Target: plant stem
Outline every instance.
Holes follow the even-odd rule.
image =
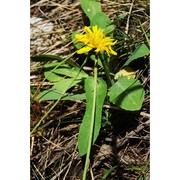
[[[107,83],[109,87],[113,85],[112,84],[115,82],[113,80],[110,76],[109,66],[107,64],[105,58],[104,60],[102,56],[99,52],[99,56],[103,66],[105,73],[107,77]]]
[[[83,176],[82,180],[86,180],[86,175],[88,170],[90,159],[90,155],[92,143],[93,134],[94,128],[95,116],[96,100],[97,84],[97,76],[98,72],[97,63],[97,57],[94,62],[95,62],[94,65],[94,86],[93,99],[92,114],[91,118],[92,116],[91,123],[92,121],[91,125],[92,124],[90,128],[90,137],[87,151],[85,164],[84,169]]]

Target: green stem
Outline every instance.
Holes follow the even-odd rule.
[[[97,63],[97,58],[95,59],[94,68],[94,87],[93,100],[92,117],[91,115],[92,119],[91,120],[92,124],[91,122],[90,133],[90,137],[87,151],[85,163],[84,169],[83,176],[82,180],[86,180],[86,176],[88,169],[90,160],[88,159],[90,159],[90,155],[92,143],[93,134],[94,128],[95,116],[96,100],[97,84],[97,76],[98,72]]]
[[[102,55],[99,53],[99,56],[103,66],[105,73],[107,77],[107,82],[109,87],[112,86],[112,85],[114,82],[110,75],[109,67],[106,62],[106,59],[103,59]]]

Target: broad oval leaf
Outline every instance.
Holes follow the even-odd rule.
[[[99,28],[104,29],[108,26],[109,26],[111,22],[109,18],[106,14],[102,12],[97,12],[99,13],[96,13],[93,17],[91,21],[91,26],[93,26],[97,25],[98,27]],[[115,26],[110,27],[112,28]],[[109,29],[108,31],[110,31]]]
[[[128,79],[125,77],[119,77],[117,82],[109,89],[109,93],[108,94],[112,103],[123,109],[132,111],[139,110],[142,106],[142,104],[144,100],[144,96],[145,92],[144,89],[139,80],[135,79]]]
[[[86,103],[86,109],[84,117],[79,131],[78,142],[78,146],[79,152],[81,156],[85,155],[87,152],[88,147],[89,143],[90,137],[93,136],[92,141],[94,143],[98,137],[101,126],[102,109],[105,97],[106,97],[107,90],[107,86],[106,82],[102,79],[101,78],[97,78],[97,88],[95,108],[95,115],[92,115],[93,103],[93,95],[95,87],[94,84],[94,78],[90,76],[91,77],[86,78],[85,83],[85,87]],[[92,135],[90,130],[93,125],[93,135]],[[93,122],[90,120],[95,117],[94,125]]]
[[[96,1],[97,0],[80,0],[80,3],[83,10],[90,20],[91,20],[94,15],[98,12],[101,12],[101,3]]]

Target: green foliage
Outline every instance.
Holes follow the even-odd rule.
[[[48,100],[59,100],[57,99],[61,96],[59,95],[62,95],[62,92],[55,89],[51,89],[53,88],[46,90],[45,90],[38,95],[37,98],[38,99],[43,100],[41,101]],[[62,100],[69,100],[73,101],[80,100],[84,100],[86,99],[85,94],[85,93],[80,94],[66,93],[62,96]]]
[[[79,69],[75,69],[71,67],[60,67],[62,68],[58,68],[52,72],[56,73],[54,74],[65,75],[63,76],[73,77],[77,76],[77,80],[78,79],[86,78],[88,76],[82,69],[79,73]]]
[[[91,26],[93,26],[97,25],[99,28],[104,29],[109,25],[111,24],[111,22],[109,18],[105,13],[101,12],[98,12],[92,17]]]
[[[45,79],[41,82],[43,83],[46,79],[54,85],[49,88],[42,91],[38,94],[37,99],[42,100],[56,100],[56,102],[37,124],[32,132],[34,132],[47,115],[57,104],[61,100],[69,100],[73,101],[78,100],[86,100],[86,107],[85,112],[79,132],[78,139],[78,148],[81,156],[86,155],[85,170],[84,168],[83,180],[86,180],[86,171],[87,173],[91,147],[95,142],[99,134],[102,123],[102,108],[105,103],[111,103],[127,111],[136,111],[141,109],[144,99],[145,92],[140,80],[132,78],[130,80],[126,77],[119,77],[115,83],[112,77],[113,71],[111,72],[110,66],[113,59],[106,54],[101,52],[97,55],[92,53],[86,53],[87,57],[81,67],[80,67],[69,59],[77,52],[73,52],[68,58],[64,59],[57,56],[49,55],[39,55],[31,58],[32,61],[39,62],[44,62],[47,64],[43,65]],[[92,26],[96,25],[104,30],[104,34],[112,37],[115,26],[106,14],[101,11],[101,3],[94,0],[80,0],[81,7],[89,19],[91,27]],[[148,55],[150,54],[149,48],[144,44],[140,44],[120,68],[127,66],[133,61]],[[82,68],[86,62],[86,60],[94,60],[94,76],[89,76]],[[70,88],[74,87],[84,82],[84,92],[78,94],[70,92]],[[103,173],[102,179],[106,179],[107,177],[117,167],[116,165]],[[106,82],[106,81],[99,77],[98,77],[98,71],[97,64],[100,66],[101,74],[105,74],[107,77],[108,88]],[[72,39],[76,48],[78,49],[82,48],[84,44],[75,42],[75,32],[72,36]],[[119,16],[119,20],[125,17],[127,14]],[[123,38],[127,38],[128,34],[124,34]],[[120,55],[118,61],[121,61]],[[108,114],[106,119],[108,122]],[[121,42],[117,44],[120,45]]]
[[[61,92],[67,91],[69,89],[77,84],[81,82],[82,81],[77,79],[73,80],[73,78],[65,78],[67,79],[63,79],[56,83],[54,85],[52,88],[53,89],[55,89]]]
[[[150,164],[150,160],[148,160],[144,166],[130,166],[128,169],[128,170],[133,171],[135,171],[141,174],[138,178],[138,180],[146,180],[146,172]]]
[[[94,143],[98,136],[101,125],[102,108],[103,106],[104,100],[106,96],[107,91],[107,87],[106,83],[103,79],[99,78],[97,80],[97,87],[94,83],[94,78],[92,77],[88,77],[85,81],[86,102],[86,110],[80,129],[78,139],[78,144],[79,152],[81,156],[86,154],[88,149],[89,141],[92,135],[93,135],[92,140],[92,144]],[[95,92],[96,92],[95,96],[95,102],[93,102],[93,97]],[[92,109],[94,109],[95,107],[95,114],[92,114]],[[93,128],[93,132],[91,132],[92,126]],[[94,118],[94,121],[91,120]]]
[[[58,74],[55,73],[51,71],[48,70],[44,72],[44,75],[47,80],[51,82],[56,82],[61,80],[62,78],[63,80],[63,77],[58,75]]]
[[[139,80],[133,79],[134,78],[128,79],[125,77],[119,77],[117,82],[109,89],[109,93],[108,94],[112,103],[123,109],[132,111],[139,110],[141,107],[144,100],[144,93],[145,95],[144,89]]]
[[[101,12],[101,3],[96,1],[97,0],[80,0],[80,3],[83,10],[87,16],[90,20],[90,22],[93,17],[97,12]]]
[[[112,167],[111,168],[104,172],[103,173],[102,180],[106,180],[106,179],[111,172],[119,166],[114,166]]]
[[[57,90],[51,89],[47,89],[49,90],[44,90],[44,91],[39,93],[37,97],[37,99],[44,100],[57,100],[59,98],[60,94]]]
[[[46,62],[52,60],[64,61],[63,60],[63,59],[57,56],[51,55],[47,55],[41,54],[43,55],[39,55],[32,57],[31,56],[31,60],[37,62]]]
[[[84,80],[84,78],[88,77],[88,75],[81,69],[76,65],[75,64],[68,61],[68,64],[62,63],[60,64],[56,62],[48,63],[44,65],[44,73],[45,79],[46,79],[51,82],[55,82],[53,86],[48,90],[43,91],[38,94],[37,98],[40,100],[56,100],[59,98],[59,94],[65,92],[72,87]],[[44,56],[40,55],[32,58],[34,59],[32,60],[40,59],[42,60],[45,56],[46,60],[49,58],[59,60],[63,61],[61,60],[63,59],[56,57],[58,56],[48,56],[50,55]],[[75,76],[75,80],[74,78]]]
[[[128,66],[131,62],[139,58],[143,57],[147,55],[149,55],[150,51],[148,47],[144,44],[142,44],[136,48],[134,52],[133,52],[129,58],[125,63],[123,66],[124,68],[124,66]]]

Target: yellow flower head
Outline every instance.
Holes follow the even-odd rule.
[[[75,35],[76,41],[77,42],[83,43],[85,46],[77,51],[78,54],[80,54],[88,52],[93,49],[95,49],[96,54],[97,53],[101,51],[106,51],[109,56],[111,55],[109,54],[116,55],[118,54],[116,52],[112,50],[111,46],[113,46],[118,41],[113,42],[113,39],[110,38],[105,36],[102,29],[97,27],[97,25],[96,25],[92,27],[92,31],[89,27],[85,26],[84,28],[85,32],[85,34],[77,34]]]

